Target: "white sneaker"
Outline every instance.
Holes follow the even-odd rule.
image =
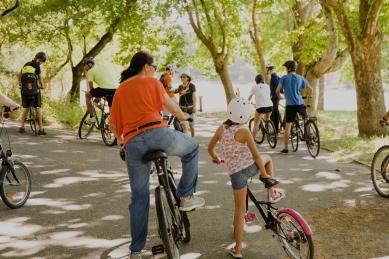
[[[190,196],[189,196],[181,198],[180,207],[179,209],[182,211],[190,211],[197,208],[201,207],[205,205],[205,201],[203,198],[192,195]]]
[[[85,120],[86,124],[90,124],[88,125],[93,124],[96,122],[96,118],[94,117],[90,117]]]

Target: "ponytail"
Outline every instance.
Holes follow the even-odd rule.
[[[121,76],[120,83],[124,82],[126,80],[131,77],[135,76],[138,73],[134,73],[136,72],[130,67],[126,69],[127,70],[122,71]]]
[[[145,51],[140,51],[135,54],[134,55],[131,60],[130,65],[127,69],[122,72],[121,75],[120,83],[140,73],[145,65],[147,64],[152,65],[154,59],[152,55]]]

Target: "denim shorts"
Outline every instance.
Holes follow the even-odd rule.
[[[234,173],[231,175],[230,176],[232,187],[234,190],[238,190],[243,188],[247,186],[248,180],[250,178],[258,174],[259,172],[258,166],[257,166],[255,162],[253,164],[239,171]]]

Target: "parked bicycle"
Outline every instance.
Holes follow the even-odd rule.
[[[254,141],[258,144],[262,144],[266,136],[268,143],[271,148],[275,148],[277,144],[277,133],[274,124],[270,119],[266,120],[262,117],[261,117],[259,125],[259,129],[257,132],[256,136],[254,136]],[[253,131],[254,123],[254,118],[251,118],[249,122],[249,128],[251,132]]]
[[[1,139],[6,139],[8,143],[8,149],[4,150],[4,145],[0,145],[0,158],[2,162],[1,164],[0,179],[0,196],[3,201],[8,207],[12,209],[16,209],[21,207],[25,204],[29,197],[31,190],[31,175],[27,167],[21,162],[17,160],[11,158],[12,154],[10,141],[7,129],[5,128],[3,115],[1,119],[2,126],[0,132],[0,136],[4,137]],[[6,109],[3,110],[7,113]]]
[[[89,137],[95,127],[98,130],[100,130],[103,141],[107,146],[113,146],[117,144],[117,141],[114,135],[110,129],[108,120],[109,114],[107,102],[105,98],[93,98],[93,107],[92,109],[95,120],[94,122],[89,122],[88,117],[89,119],[89,114],[87,111],[81,120],[79,128],[78,133],[80,139],[85,139]]]
[[[179,252],[180,242],[187,243],[191,240],[189,219],[187,213],[179,210],[180,203],[180,199],[176,194],[176,183],[173,176],[173,172],[167,166],[168,162],[166,153],[162,151],[153,151],[155,152],[150,152],[144,155],[143,160],[144,164],[150,161],[153,161],[155,166],[159,184],[155,189],[155,200],[158,222],[158,230],[160,238],[162,239],[163,245],[154,246],[152,249],[153,254],[164,253],[165,251],[168,259],[179,259],[180,257]]]
[[[260,214],[265,224],[265,229],[269,229],[273,231],[273,237],[276,237],[289,258],[296,259],[312,259],[314,256],[314,246],[312,236],[312,231],[309,225],[303,217],[296,211],[290,208],[276,208],[273,203],[269,202],[270,195],[268,190],[266,201],[257,200],[251,190],[247,188],[246,208],[248,208],[248,199],[250,199],[258,210],[259,214],[255,213],[257,221]]]
[[[310,117],[307,110],[307,118],[303,119],[301,115],[297,114],[296,118],[291,127],[290,139],[293,151],[298,151],[299,141],[305,141],[309,153],[313,158],[317,157],[320,151],[320,137],[318,128],[315,121],[316,120],[314,117]],[[310,105],[305,106],[308,108]]]

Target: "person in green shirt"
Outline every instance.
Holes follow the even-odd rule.
[[[105,97],[108,103],[109,108],[111,109],[113,97],[115,93],[118,84],[108,69],[104,66],[100,64],[95,64],[93,57],[86,57],[83,62],[87,80],[88,90],[85,95],[87,110],[91,118],[87,118],[89,123],[94,123],[96,119],[94,117],[92,110],[92,98],[95,97],[100,98]]]

